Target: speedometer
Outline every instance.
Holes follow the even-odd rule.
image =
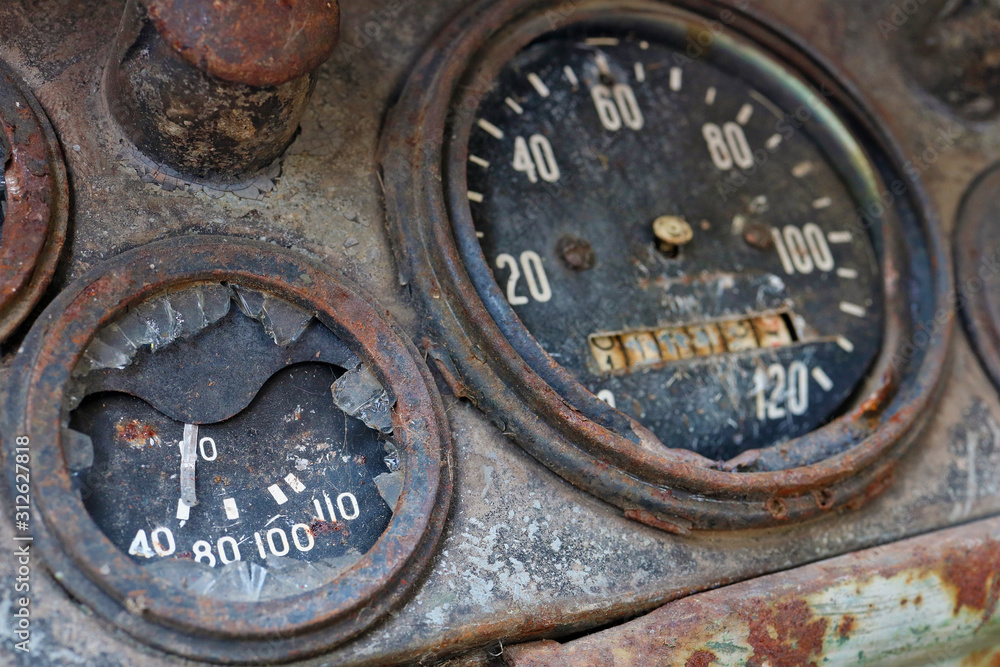
[[[451,481],[443,414],[428,370],[378,308],[298,253],[233,238],[203,235],[167,240],[128,252],[80,277],[58,297],[23,344],[4,426],[32,445],[32,459],[45,480],[29,498],[39,519],[32,537],[67,589],[111,622],[147,644],[193,659],[240,664],[291,660],[322,651],[353,636],[388,612],[426,567],[447,515]]]
[[[589,390],[648,427],[665,444],[678,443],[710,459],[721,460],[808,432],[830,418],[863,379],[880,346],[884,318],[879,271],[871,236],[856,227],[854,212],[869,192],[852,192],[835,155],[824,150],[812,129],[795,128],[793,112],[781,104],[781,82],[761,72],[751,81],[745,60],[715,56],[679,65],[685,36],[680,29],[649,33],[637,28],[608,28],[598,22],[547,35],[506,64],[478,108],[468,144],[467,180],[455,173],[454,188],[466,188],[479,245],[506,302],[539,345]],[[464,244],[465,261],[476,261],[479,249]],[[480,294],[490,300],[488,285],[479,284]]]
[[[883,489],[933,393],[949,328],[947,258],[913,170],[907,170],[878,120],[837,73],[757,20],[709,2],[576,3],[571,9],[545,2],[519,0],[475,7],[455,22],[423,59],[390,119],[382,154],[389,217],[398,235],[403,278],[424,298],[432,355],[454,391],[478,404],[503,431],[564,478],[619,506],[627,516],[670,531],[760,525],[810,516],[847,504],[855,507]]]

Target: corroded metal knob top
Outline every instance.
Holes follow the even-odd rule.
[[[337,44],[339,32],[339,4],[337,0],[140,0],[161,36],[185,61],[208,74],[227,81],[258,87],[278,86],[316,69],[331,55]]]

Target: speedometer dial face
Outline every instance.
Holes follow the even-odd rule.
[[[884,313],[877,243],[856,214],[868,197],[864,180],[852,171],[861,151],[819,99],[790,90],[790,74],[721,42],[693,59],[685,25],[645,30],[627,26],[581,25],[540,38],[504,65],[476,112],[469,138],[465,181],[476,241],[458,241],[468,264],[486,262],[493,276],[473,275],[475,286],[504,331],[513,337],[522,325],[547,353],[591,392],[647,427],[668,447],[690,449],[710,459],[724,459],[802,435],[834,417],[859,386],[881,346]]]

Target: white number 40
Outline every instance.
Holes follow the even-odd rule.
[[[513,164],[515,170],[526,174],[531,183],[537,183],[539,177],[546,182],[553,183],[560,179],[560,171],[552,147],[548,139],[544,135],[534,134],[527,141],[519,135],[515,141],[515,146]]]

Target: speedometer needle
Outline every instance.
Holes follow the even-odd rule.
[[[198,425],[185,424],[183,438],[181,445],[181,471],[180,475],[181,489],[181,501],[190,508],[198,504],[195,485],[196,477],[196,472]]]

